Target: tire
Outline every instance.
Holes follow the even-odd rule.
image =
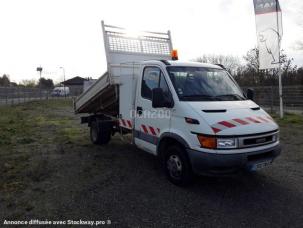
[[[193,173],[191,167],[191,165],[185,151],[184,150],[181,146],[175,145],[173,145],[168,147],[163,157],[163,161],[162,163],[167,177],[169,181],[176,185],[181,186],[186,186],[192,183],[193,181]]]
[[[111,138],[111,129],[112,125],[111,122],[102,122],[98,123],[95,119],[95,121],[92,121],[90,127],[90,138],[93,144],[103,145],[108,144]]]

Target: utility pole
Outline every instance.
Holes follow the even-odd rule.
[[[39,81],[39,95],[41,100],[41,77],[43,68],[40,66],[41,67],[37,67],[36,69],[39,73],[40,76]]]
[[[282,85],[282,71],[281,62],[280,62],[278,75],[279,79],[279,96],[280,100],[279,98],[280,102],[280,118],[283,119],[284,115],[283,104],[283,100]]]
[[[279,10],[278,8],[279,4],[277,0],[276,1],[276,14],[277,32],[278,38],[279,56],[279,69],[278,73],[279,81],[279,91],[280,109],[280,118],[283,119],[284,115],[283,105],[283,101],[282,84],[282,70],[281,53],[281,35],[283,32],[284,31],[280,31],[280,22],[282,25],[282,17],[281,15],[281,20],[279,20],[279,16],[278,12]],[[282,26],[281,27],[282,29]]]
[[[63,67],[61,67],[59,68],[63,70],[63,77],[64,81],[63,82],[64,92],[64,96],[66,99],[66,95],[65,84],[65,68]]]

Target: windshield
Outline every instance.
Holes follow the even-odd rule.
[[[223,101],[246,100],[241,90],[228,73],[224,70],[211,68],[199,67],[179,67],[171,66],[167,68],[170,78],[178,96],[181,101]]]

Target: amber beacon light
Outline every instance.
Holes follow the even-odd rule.
[[[178,52],[175,48],[174,50],[172,50],[171,54],[172,60],[178,60]]]

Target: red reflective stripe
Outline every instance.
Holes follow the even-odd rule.
[[[247,117],[246,119],[252,121],[250,122],[259,123],[261,122],[251,117]]]
[[[145,133],[148,134],[148,131],[145,125],[141,125]]]
[[[132,124],[130,120],[127,120],[128,125],[131,129],[132,128]]]
[[[153,127],[149,126],[149,128],[152,134],[155,135],[156,135],[156,133]]]
[[[217,123],[225,126],[229,128],[231,128],[237,126],[229,122],[225,121],[222,121]]]
[[[125,126],[126,126],[126,123],[124,119],[120,119],[122,120],[122,125]]]
[[[241,125],[245,125],[249,124],[249,123],[241,119],[234,119],[232,120],[241,124]]]
[[[212,129],[214,132],[215,133],[220,132],[222,130],[214,127],[212,127]]]
[[[269,122],[269,121],[262,117],[256,117],[259,119],[265,122]]]

